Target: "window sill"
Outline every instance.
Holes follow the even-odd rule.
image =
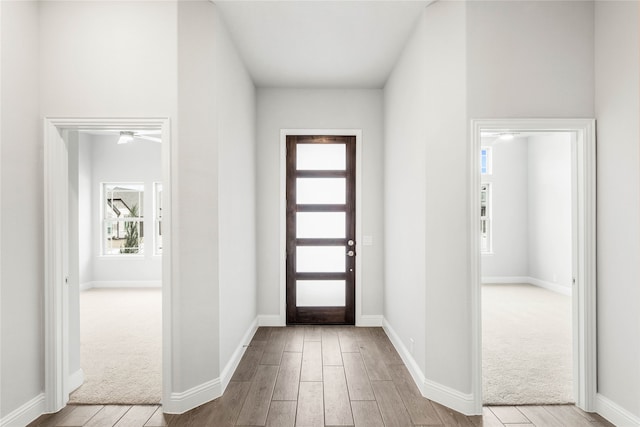
[[[99,255],[98,258],[103,259],[108,259],[121,260],[125,259],[136,260],[140,260],[145,258],[145,254],[137,254],[135,255]]]

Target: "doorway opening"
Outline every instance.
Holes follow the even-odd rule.
[[[483,404],[488,405],[574,404],[573,376],[571,300],[573,275],[572,170],[571,154],[575,144],[574,135],[567,132],[482,132],[481,144],[480,229],[482,314]]]
[[[160,130],[91,130],[65,131],[69,162],[69,283],[69,340],[70,404],[157,404],[161,402],[162,320],[162,167]]]
[[[100,158],[110,157],[101,152],[119,145],[129,146],[129,153],[111,151],[116,164],[101,164],[102,170],[113,176],[128,169],[123,165],[135,157],[131,151],[139,148],[134,141],[156,144],[158,166],[154,182],[148,183],[142,175],[126,177],[102,177],[91,182],[93,190],[82,203],[86,211],[91,210],[87,233],[82,232],[84,239],[89,232],[94,240],[87,245],[96,250],[99,266],[93,265],[94,273],[100,272],[101,276],[87,281],[84,288],[99,288],[90,291],[111,291],[110,287],[121,287],[125,281],[134,286],[155,286],[160,301],[161,323],[155,322],[155,326],[161,335],[160,400],[169,401],[171,386],[171,336],[170,332],[171,315],[171,151],[168,119],[63,119],[45,118],[45,124],[45,399],[47,412],[56,412],[68,404],[70,395],[82,382],[82,371],[77,368],[79,342],[79,313],[73,301],[78,301],[80,292],[80,238],[80,206],[77,192],[79,177],[74,175],[80,164],[77,159],[81,138],[102,138],[114,141],[85,142],[84,147],[101,151]],[[144,267],[131,265],[146,260],[148,254],[150,264],[155,264],[154,276],[145,276]],[[132,276],[117,276],[125,271],[130,274],[140,267],[135,281]],[[139,162],[129,169],[140,172],[144,165]],[[102,298],[98,305],[116,307]],[[84,268],[84,278],[91,277],[90,268]],[[84,252],[82,262],[91,261]],[[107,327],[117,323],[106,321]]]
[[[483,313],[482,280],[484,267],[485,281],[498,281],[488,275],[492,264],[482,258],[490,258],[493,249],[501,237],[495,233],[496,212],[495,199],[498,187],[503,194],[505,183],[490,182],[482,173],[492,166],[486,154],[494,149],[483,144],[482,136],[514,138],[517,134],[540,138],[546,133],[561,134],[571,141],[570,156],[570,186],[569,207],[565,206],[564,211],[570,210],[569,230],[564,227],[564,236],[571,235],[571,244],[565,242],[563,253],[569,252],[570,262],[563,262],[563,274],[558,266],[553,267],[548,280],[526,280],[538,286],[525,285],[537,290],[543,285],[572,295],[570,302],[565,301],[564,306],[570,306],[570,325],[571,358],[573,387],[570,398],[580,408],[586,411],[594,411],[596,386],[595,303],[595,121],[588,119],[490,119],[472,121],[472,147],[469,158],[471,188],[479,190],[470,193],[471,220],[470,235],[471,284],[473,331],[473,388],[476,413],[482,413],[483,397]],[[536,191],[536,203],[541,203],[552,192],[541,186],[542,192]],[[540,210],[532,223],[536,227],[545,226],[544,213]],[[548,178],[546,166],[540,165],[541,173],[536,179]],[[523,281],[515,275],[504,276],[506,281]],[[546,227],[553,229],[554,225],[547,223]],[[534,147],[542,150],[542,144]],[[518,240],[512,234],[510,240]],[[540,233],[533,238],[539,240]]]

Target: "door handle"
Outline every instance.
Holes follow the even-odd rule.
[[[352,250],[349,250],[346,255],[350,257],[353,257],[355,254],[356,253]]]
[[[355,243],[354,240],[348,240],[348,243],[347,241],[348,246],[354,246]]]

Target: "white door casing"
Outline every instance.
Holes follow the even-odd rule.
[[[63,136],[67,131],[88,130],[122,130],[157,129],[161,131],[162,147],[163,195],[166,208],[163,213],[163,225],[165,232],[163,239],[162,282],[163,341],[162,400],[168,403],[172,387],[171,367],[172,363],[172,309],[172,276],[173,272],[172,229],[172,192],[174,188],[172,177],[172,151],[170,121],[166,118],[44,118],[44,177],[45,257],[44,306],[45,382],[45,411],[49,413],[58,411],[64,407],[69,399],[68,345],[69,341],[68,294],[66,279],[69,275],[68,264],[68,155],[67,144]]]
[[[585,411],[595,411],[596,383],[597,378],[596,351],[596,169],[595,119],[473,119],[471,123],[471,146],[469,152],[470,189],[469,200],[470,213],[469,238],[470,281],[472,304],[472,387],[476,415],[482,413],[482,340],[480,278],[480,198],[479,191],[472,191],[480,187],[481,179],[479,162],[481,145],[481,131],[551,132],[570,132],[576,137],[572,154],[572,196],[573,262],[574,282],[572,292],[572,325],[575,404]]]

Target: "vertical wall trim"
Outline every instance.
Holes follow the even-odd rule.
[[[45,146],[44,182],[45,196],[45,309],[45,412],[55,412],[63,408],[67,402],[66,385],[68,364],[64,364],[67,335],[64,331],[66,323],[64,318],[65,308],[68,300],[66,296],[67,290],[64,282],[67,266],[63,257],[66,223],[67,199],[67,159],[66,146],[58,128],[50,121],[45,119]]]

